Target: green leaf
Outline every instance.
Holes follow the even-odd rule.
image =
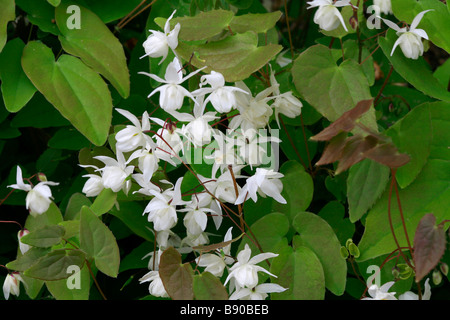
[[[203,72],[209,72],[212,70],[222,73],[226,81],[233,82],[245,79],[268,63],[274,57],[281,51],[282,46],[273,44],[259,47],[257,45],[258,41],[256,33],[251,32],[233,35],[221,40],[198,45],[189,45],[185,43],[179,43],[176,51],[184,60],[189,61],[197,68],[208,66]],[[193,56],[192,57],[192,53],[197,53]]]
[[[450,205],[450,163],[448,160],[436,159],[429,159],[427,163],[413,183],[404,189],[399,190],[399,196],[401,200],[402,208],[405,218],[406,228],[410,241],[414,238],[416,228],[421,218],[427,213],[434,213],[438,222],[448,216],[448,209]],[[358,246],[361,252],[361,257],[357,260],[362,261],[382,255],[391,252],[396,249],[396,245],[393,239],[387,214],[388,210],[388,191],[386,191],[382,197],[369,212],[366,221],[364,234]],[[405,247],[407,244],[399,211],[396,202],[396,196],[394,191],[391,207],[392,225],[400,246]]]
[[[52,6],[56,7],[60,5],[61,0],[48,0],[46,1],[52,5]]]
[[[78,0],[77,2],[85,6],[95,13],[98,17],[99,16],[104,23],[108,23],[121,18],[124,17],[135,9],[143,0],[129,0],[125,1],[121,0],[97,0],[93,1],[85,0]]]
[[[98,216],[100,216],[112,209],[112,208],[116,202],[117,194],[110,189],[104,189],[99,193],[101,194],[97,195],[93,203],[90,207],[91,210]]]
[[[385,37],[379,37],[378,42],[382,50],[396,71],[415,88],[432,97],[437,99],[449,101],[450,99],[450,94],[433,75],[428,64],[427,64],[422,56],[415,60],[406,57],[398,46],[391,57],[392,48],[395,42],[398,38],[394,30],[388,30]]]
[[[281,180],[283,187],[282,195],[286,200],[288,204],[283,204],[279,203],[274,200],[273,201],[272,209],[279,212],[285,213],[289,219],[289,221],[292,221],[298,212],[305,211],[311,203],[314,191],[314,186],[312,178],[297,161],[286,161],[281,167],[279,172],[285,175]]]
[[[64,127],[55,132],[55,133],[52,137],[48,142],[48,146],[52,148],[58,149],[75,150],[77,151],[85,147],[89,147],[91,143],[78,131],[72,127]]]
[[[32,232],[41,228],[45,226],[56,225],[63,221],[62,215],[59,209],[55,203],[51,202],[48,210],[42,214],[34,216],[30,215],[27,218],[25,224],[25,228]]]
[[[192,17],[187,16],[185,17],[175,17],[169,22],[172,30],[178,22],[180,25],[179,40],[189,41],[204,40],[220,34],[228,27],[234,15],[235,14],[231,11],[219,9],[220,10],[214,10],[202,12]],[[156,18],[155,21],[162,30],[167,20],[164,18]]]
[[[17,259],[10,262],[6,264],[6,267],[11,270],[14,270],[19,272],[23,272],[28,269],[33,265],[41,258],[47,254],[48,254],[50,250],[49,248],[45,248],[31,247],[26,253],[22,255],[17,257]]]
[[[281,293],[274,293],[270,295],[273,300],[323,300],[325,297],[325,280],[322,266],[319,260],[313,251],[306,247],[300,246],[294,250],[288,246],[280,253],[280,255],[273,260],[269,271],[279,277],[271,281],[287,289],[287,290]]]
[[[68,274],[68,279],[65,279],[53,281],[47,281],[46,284],[47,288],[56,300],[87,300],[89,299],[91,276],[86,264],[84,265],[79,272],[80,273],[75,274],[74,272]],[[79,287],[69,288],[69,284],[74,285],[75,282],[78,281],[77,277],[79,277]],[[72,281],[71,277],[74,277]]]
[[[172,247],[170,247],[164,251],[160,258],[159,271],[160,277],[167,292],[170,297],[175,300],[193,300],[194,296],[193,289],[193,272],[192,267],[188,264],[182,264],[180,253]]]
[[[105,274],[111,277],[117,277],[120,263],[120,255],[118,246],[115,237],[105,224],[102,222],[90,208],[84,206],[81,211],[80,222],[80,243],[81,249],[85,251],[87,255],[95,260],[95,264],[98,269]]]
[[[22,58],[22,65],[25,72],[35,86],[53,105],[67,119],[84,135],[94,144],[101,145],[106,141],[111,121],[112,103],[110,92],[101,77],[75,57],[63,54],[56,63],[51,49],[39,42],[31,41],[26,45]]]
[[[393,142],[401,153],[407,153],[410,157],[410,161],[405,165],[397,169],[396,176],[397,181],[400,187],[404,188],[414,181],[426,163],[430,153],[430,147],[433,136],[429,104],[424,104],[415,108],[399,121],[398,121],[384,133],[391,137]]]
[[[80,193],[75,193],[70,197],[65,210],[64,219],[66,220],[70,220],[79,219],[79,215],[82,207],[85,206],[91,206],[91,202],[84,194]]]
[[[299,234],[303,245],[313,251],[322,265],[325,279],[325,286],[336,295],[342,295],[345,290],[347,271],[347,266],[346,261],[341,258],[340,252],[341,244],[333,230],[327,222],[317,215],[309,212],[301,212],[297,214],[292,223],[294,228]]]
[[[17,112],[30,100],[36,91],[36,89],[23,71],[21,64],[21,56],[25,45],[19,37],[8,42],[0,55],[0,67],[1,89],[6,109],[10,112]]]
[[[276,212],[265,215],[250,226],[252,233],[257,240],[264,252],[276,252],[287,244],[287,240],[285,237],[289,230],[289,222],[285,214]],[[240,250],[244,248],[245,244],[248,244],[253,252],[258,252],[259,250],[248,237],[244,237],[239,246]]]
[[[137,235],[148,241],[154,242],[154,235],[150,228],[151,224],[148,222],[147,217],[143,215],[144,207],[137,202],[119,202],[119,208],[113,207],[109,212],[110,214],[115,216],[121,220],[125,225]]]
[[[7,41],[7,26],[8,22],[14,20],[15,18],[15,4],[14,0],[0,0],[0,6],[2,9],[0,12],[0,51],[1,53]]]
[[[295,86],[299,93],[319,112],[330,121],[335,121],[345,112],[355,107],[357,103],[363,100],[371,99],[368,81],[360,65],[353,60],[347,59],[339,65],[337,65],[331,50],[323,45],[315,45],[310,47],[300,55],[294,62],[292,69],[292,73]],[[376,122],[374,109],[371,107],[369,111],[363,115],[360,122],[375,131],[378,131]],[[329,94],[322,94],[327,91]]]
[[[43,280],[59,280],[68,278],[71,274],[67,272],[69,267],[75,265],[81,268],[84,264],[85,260],[85,256],[83,252],[79,250],[69,250],[61,249],[59,250],[54,250],[38,260],[31,268],[27,269],[24,273],[26,276]]]
[[[213,275],[209,272],[205,272],[198,275],[193,276],[193,289],[194,295],[196,300],[228,300],[228,294],[226,289],[223,285],[219,278]]]
[[[65,233],[64,227],[57,225],[51,225],[49,226],[45,226],[41,228],[31,232],[21,238],[21,242],[32,246],[37,247],[47,248],[60,243]]]
[[[66,11],[68,6],[73,3],[64,0],[61,5],[56,8],[56,22],[62,34],[59,38],[63,48],[67,52],[80,58],[84,63],[92,68],[106,78],[115,87],[122,97],[127,98],[130,92],[130,82],[126,59],[123,47],[119,41],[106,26],[99,17],[89,10],[79,5],[81,26],[79,29],[69,29],[67,25],[67,20],[69,15]]]
[[[410,24],[418,13],[426,10],[433,9],[433,11],[427,12],[420,22],[418,27],[425,30],[430,40],[436,45],[450,53],[450,35],[446,30],[450,30],[450,12],[443,3],[438,0],[423,0],[419,1],[411,0],[399,0],[397,1],[392,1],[392,10],[394,14],[399,20],[404,21]]]
[[[347,181],[347,194],[348,200],[350,221],[354,223],[360,219],[373,205],[379,198],[385,189],[389,178],[390,169],[388,167],[378,163],[369,159],[366,159],[352,166],[349,170],[349,175]]]
[[[51,4],[44,0],[15,0],[17,6],[24,10],[28,14],[27,17],[32,24],[38,26],[41,31],[48,32],[55,35],[59,35],[61,33],[55,23],[55,8]]]
[[[230,28],[233,33],[244,33],[250,31],[257,33],[265,33],[269,30],[273,28],[282,15],[282,11],[276,11],[262,14],[258,13],[251,13],[233,17],[230,23]]]
[[[345,207],[338,201],[330,201],[322,208],[318,214],[321,218],[325,220],[331,226],[335,233],[340,243],[343,244],[348,240],[346,239],[352,238],[355,231],[355,224],[351,222],[349,218],[346,217]]]

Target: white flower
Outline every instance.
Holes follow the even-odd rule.
[[[222,248],[221,248],[220,252],[217,252],[214,254],[209,253],[200,255],[196,260],[196,261],[200,267],[206,267],[204,271],[210,272],[212,274],[218,277],[221,277],[227,265],[231,265],[235,260],[229,256],[231,248],[231,244],[229,244]],[[228,229],[228,230],[224,238],[224,242],[232,240],[232,227]]]
[[[149,287],[149,293],[154,296],[157,297],[169,297],[165,289],[159,274],[159,271],[150,271],[145,275],[141,278],[139,280],[141,284],[146,282],[150,282]]]
[[[133,125],[128,125],[123,129],[118,132],[115,136],[116,144],[117,149],[123,152],[129,152],[134,150],[140,147],[144,147],[148,144],[150,145],[154,145],[154,143],[149,135],[145,134],[150,130],[150,124],[149,117],[147,111],[145,111],[142,117],[142,126],[138,119],[138,118],[128,111],[121,109],[117,108],[115,109],[133,123]]]
[[[148,98],[160,91],[159,103],[161,108],[168,112],[176,111],[182,106],[184,98],[186,96],[192,99],[196,103],[197,103],[193,95],[181,85],[185,81],[205,68],[204,67],[195,71],[183,78],[182,66],[178,58],[176,56],[173,61],[168,65],[165,74],[165,80],[156,75],[143,72],[139,72],[139,74],[144,74],[161,83],[166,83],[153,90],[148,96]]]
[[[396,31],[399,37],[392,48],[391,55],[392,56],[397,46],[401,46],[400,47],[405,57],[413,59],[418,59],[418,57],[423,55],[424,47],[422,42],[422,38],[429,40],[426,32],[422,29],[418,29],[416,28],[425,14],[429,11],[434,11],[432,10],[426,10],[419,13],[413,20],[409,28],[407,27],[401,28],[396,24],[386,19],[382,19],[388,26]]]
[[[295,118],[301,114],[301,109],[303,105],[300,100],[293,96],[292,92],[290,91],[281,94],[279,88],[279,84],[276,79],[274,74],[272,71],[270,78],[271,86],[275,87],[274,90],[275,99],[271,106],[274,108],[275,114],[275,118],[279,127],[280,127],[279,120],[279,114],[282,114],[289,118]]]
[[[138,160],[138,168],[142,173],[145,181],[149,181],[152,177],[154,173],[158,170],[159,166],[158,164],[159,160],[154,151],[156,148],[156,143],[153,149],[148,143],[145,148],[139,149],[133,152],[130,156],[128,161],[131,161],[137,158]]]
[[[222,131],[215,130],[213,134],[214,142],[213,146],[215,147],[213,152],[209,155],[204,156],[205,159],[212,159],[214,160],[212,168],[212,173],[211,175],[214,179],[218,170],[221,173],[228,169],[228,165],[239,165],[243,163],[236,154],[234,138],[221,132]]]
[[[243,130],[264,128],[268,123],[273,111],[271,107],[266,103],[274,97],[267,97],[273,93],[273,87],[269,87],[258,94],[254,97],[252,97],[250,90],[241,80],[235,85],[248,93],[247,95],[240,92],[236,93],[237,103],[237,109],[239,110],[240,114],[234,117],[229,124],[229,128],[233,130],[238,128],[240,126]]]
[[[337,7],[341,7],[351,5],[349,0],[341,0],[334,2],[334,4],[332,0],[314,0],[307,3],[310,5],[307,9],[319,7],[314,16],[314,22],[319,25],[320,28],[326,31],[330,31],[336,29],[341,23],[346,31],[348,31],[343,18]]]
[[[153,119],[162,126],[157,132],[154,136],[156,143],[156,148],[154,153],[157,158],[170,163],[174,166],[176,166],[172,159],[173,157],[177,157],[180,151],[184,152],[183,143],[181,137],[183,134],[181,129],[177,128],[175,123],[169,122],[165,122],[158,119]]]
[[[222,201],[232,203],[236,202],[236,191],[234,182],[232,177],[230,171],[226,171],[220,175],[216,182],[214,193],[215,197]],[[236,184],[237,189],[238,193],[241,189],[240,186]],[[234,174],[235,178],[236,179],[242,176]],[[233,172],[234,173],[234,169]]]
[[[28,245],[22,242],[21,239],[24,236],[30,233],[29,230],[25,229],[18,231],[18,236],[19,248],[21,253],[24,254],[30,249],[30,245]]]
[[[105,188],[103,184],[103,180],[101,176],[94,174],[89,174],[81,176],[89,178],[85,183],[83,187],[82,192],[88,197],[94,197],[96,196]]]
[[[242,189],[235,203],[235,204],[239,204],[244,202],[248,197],[252,198],[255,203],[257,200],[257,192],[263,196],[269,196],[273,198],[280,203],[285,204],[288,202],[282,197],[281,192],[283,188],[282,182],[279,179],[283,177],[283,174],[262,168],[257,168],[255,174],[247,179],[246,183]]]
[[[285,291],[286,289],[277,284],[271,283],[264,283],[252,288],[238,288],[229,298],[229,300],[265,300],[269,293],[277,293]]]
[[[263,162],[263,158],[270,146],[268,142],[272,141],[275,142],[282,142],[278,138],[272,137],[268,137],[262,134],[266,131],[256,130],[251,128],[245,131],[239,129],[236,133],[236,145],[237,145],[240,157],[244,160],[247,165],[248,163],[252,169],[254,165],[259,165]]]
[[[387,15],[393,13],[392,11],[391,0],[374,0],[374,5],[379,7],[381,12],[382,12]]]
[[[106,188],[110,188],[113,192],[119,192],[122,188],[126,195],[131,187],[131,181],[127,179],[134,171],[134,166],[127,166],[128,162],[126,162],[123,154],[121,151],[117,150],[116,154],[117,160],[107,156],[96,156],[93,158],[99,160],[106,165],[102,168],[96,170],[100,171],[102,175],[103,186]]]
[[[204,114],[204,110],[205,103],[200,99],[197,104],[194,105],[193,111],[193,115],[186,113],[180,113],[176,111],[170,113],[178,120],[184,122],[190,122],[181,128],[181,132],[197,147],[202,146],[206,144],[211,142],[211,137],[213,133],[213,129],[209,123],[213,120],[218,118],[215,112],[208,112]]]
[[[25,184],[23,180],[21,167],[17,166],[16,179],[16,184],[6,186],[16,189],[22,190],[28,192],[26,198],[26,208],[31,212],[29,213],[33,216],[39,215],[47,211],[52,201],[52,195],[51,190],[48,185],[55,186],[59,184],[59,183],[48,181],[40,181],[37,185],[33,187],[29,184]]]
[[[275,61],[276,61],[277,64],[282,68],[288,65],[292,62],[292,59],[284,56],[288,49],[285,50],[279,53]]]
[[[164,27],[164,32],[157,31],[153,30],[149,30],[152,34],[144,41],[143,46],[146,53],[142,58],[148,56],[153,58],[162,57],[161,61],[158,63],[160,64],[164,61],[168,54],[169,48],[175,50],[178,45],[178,36],[180,29],[180,25],[178,22],[175,26],[173,30],[170,30],[170,21],[175,13],[176,9],[167,20]]]
[[[8,300],[10,295],[10,294],[14,295],[18,297],[20,293],[20,282],[24,282],[22,278],[18,272],[14,272],[12,273],[7,275],[4,282],[3,287],[3,291],[5,299]]]
[[[148,218],[148,222],[153,222],[154,230],[157,231],[168,230],[172,228],[177,223],[178,219],[176,209],[176,205],[183,205],[188,202],[182,200],[181,195],[181,189],[182,177],[177,180],[177,181],[174,187],[168,189],[161,193],[154,190],[150,190],[150,192],[154,197],[145,208],[144,213],[149,213]]]
[[[399,296],[398,300],[419,300],[419,296],[416,294],[410,291],[407,291]],[[423,295],[422,296],[422,300],[430,300],[431,296],[431,287],[429,283],[430,278],[425,281],[425,290]]]
[[[371,285],[368,290],[368,292],[371,297],[371,298],[367,297],[362,299],[363,300],[397,300],[395,296],[395,292],[388,292],[389,290],[395,283],[394,281],[390,281],[392,282],[388,282],[380,287],[379,287],[375,284]]]
[[[236,100],[234,92],[237,91],[247,94],[247,92],[239,88],[234,87],[230,86],[225,86],[225,80],[222,74],[218,72],[213,71],[208,75],[203,75],[200,80],[200,85],[201,87],[208,83],[211,87],[209,88],[201,88],[191,93],[196,96],[204,95],[209,93],[209,95],[205,100],[205,104],[209,101],[213,106],[219,113],[227,113],[231,111],[231,109],[236,107]]]
[[[231,278],[235,279],[237,285],[242,288],[254,288],[258,283],[258,272],[263,272],[268,274],[274,277],[277,277],[262,267],[257,265],[256,264],[261,262],[269,258],[272,258],[278,256],[278,254],[270,253],[262,253],[257,255],[250,259],[251,253],[250,247],[246,244],[244,249],[238,253],[237,257],[237,261],[230,269],[230,273],[226,279],[225,286]]]

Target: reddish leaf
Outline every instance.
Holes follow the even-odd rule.
[[[310,138],[311,140],[318,141],[329,141],[340,133],[343,132],[349,132],[355,127],[355,123],[357,119],[361,117],[363,114],[369,110],[372,103],[372,99],[368,100],[359,101],[356,106],[352,109],[342,114],[343,115],[318,134]]]
[[[159,270],[160,277],[167,292],[170,297],[175,300],[193,300],[194,296],[193,291],[193,272],[191,266],[188,264],[182,264],[180,253],[172,247],[170,247],[163,252],[160,259]]]
[[[439,262],[445,251],[446,245],[446,241],[445,232],[442,225],[436,225],[436,217],[430,213],[424,216],[420,221],[416,230],[414,240],[414,262],[416,270],[416,282],[418,282],[432,270],[434,269]]]
[[[384,143],[377,146],[366,152],[365,152],[364,156],[377,162],[385,165],[391,168],[397,168],[402,166],[409,162],[410,160],[409,156],[405,154],[400,154],[395,146],[389,143]]]
[[[339,160],[341,156],[343,150],[346,144],[347,137],[347,133],[343,132],[331,139],[331,140],[327,147],[325,149],[321,157],[317,163],[316,162],[316,166],[332,163]]]
[[[347,143],[342,151],[342,156],[335,174],[338,174],[348,169],[353,165],[361,161],[365,158],[364,153],[372,148],[377,144],[377,140],[370,136],[363,137],[359,136],[353,136],[347,139]]]

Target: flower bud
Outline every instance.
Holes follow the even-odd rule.
[[[349,244],[348,250],[350,254],[351,255],[356,258],[358,258],[360,256],[360,252],[358,247],[353,243],[353,242]]]
[[[434,270],[432,274],[432,278],[434,285],[439,285],[441,283],[442,279],[442,273],[438,270]]]
[[[346,247],[348,249],[350,244],[354,242],[353,241],[350,237],[346,242],[345,248]]]
[[[343,245],[340,249],[340,253],[342,258],[345,259],[347,259],[349,257],[349,253],[346,247],[344,246]]]
[[[442,262],[440,265],[440,270],[444,276],[447,276],[448,274],[449,268],[447,264]]]
[[[25,254],[30,248],[30,246],[21,242],[21,238],[26,235],[29,234],[29,230],[25,229],[18,231],[19,248],[22,254]]]
[[[398,264],[397,267],[399,271],[399,279],[404,280],[405,280],[411,277],[413,273],[413,270],[406,264]]]
[[[395,279],[398,279],[400,275],[400,274],[399,270],[395,267],[393,267],[392,270],[392,274]]]
[[[39,172],[37,175],[38,181],[42,182],[46,182],[48,181],[46,175],[43,173]]]

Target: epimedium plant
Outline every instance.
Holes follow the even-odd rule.
[[[305,3],[286,0],[280,9],[270,2],[217,0],[193,1],[142,1],[33,0],[2,0],[0,18],[0,73],[3,109],[1,114],[2,194],[0,219],[5,246],[0,252],[4,298],[103,299],[112,298],[149,299],[246,299],[315,300],[340,297],[354,299],[429,299],[448,292],[448,269],[447,228],[450,220],[448,186],[449,63],[445,60],[448,55],[450,6],[438,0],[354,1],[313,0]],[[17,141],[34,140],[37,157],[19,148]],[[438,65],[431,65],[432,51],[443,55]],[[301,22],[302,36],[294,34]]]

